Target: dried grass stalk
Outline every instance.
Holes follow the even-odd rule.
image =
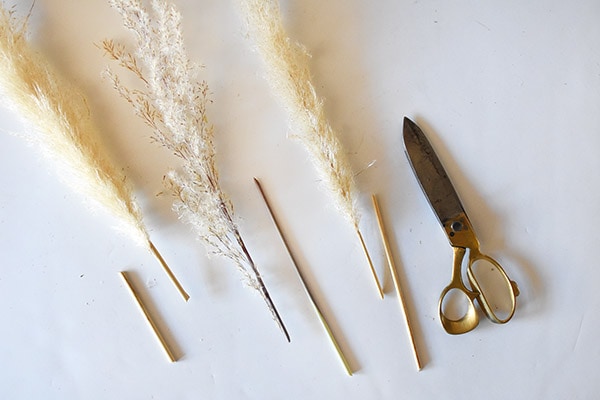
[[[337,209],[357,230],[360,218],[355,203],[355,186],[353,174],[346,156],[335,133],[325,117],[322,100],[318,96],[311,79],[308,60],[309,54],[303,46],[291,40],[286,34],[282,24],[278,2],[274,0],[240,0],[244,14],[247,20],[249,31],[264,62],[267,70],[267,79],[273,90],[288,111],[293,135],[305,146],[324,185],[331,194]]]
[[[175,7],[164,0],[152,0],[150,12],[139,0],[110,0],[111,5],[122,15],[125,27],[135,33],[136,49],[134,53],[128,52],[124,45],[108,40],[103,41],[103,48],[109,57],[125,69],[133,73],[142,82],[142,89],[130,89],[124,86],[116,73],[109,68],[106,73],[117,92],[132,105],[136,113],[152,129],[153,139],[184,161],[180,171],[170,171],[165,178],[166,185],[175,196],[174,208],[181,219],[190,224],[210,252],[229,258],[236,264],[250,286],[259,291],[276,321],[289,341],[287,332],[266,288],[259,272],[247,249],[234,219],[233,205],[220,187],[213,140],[213,127],[208,121],[207,106],[210,102],[208,84],[197,80],[198,68],[189,61],[184,45],[181,28],[181,17]]]
[[[359,227],[360,216],[356,206],[356,190],[353,174],[348,160],[335,133],[325,117],[323,103],[317,94],[311,79],[308,60],[309,56],[307,50],[301,45],[293,41],[287,36],[281,20],[278,0],[240,0],[243,12],[247,20],[249,31],[264,62],[267,70],[267,79],[276,95],[287,110],[294,135],[306,148],[319,176],[330,194],[338,210],[352,225],[359,239],[370,268],[379,296],[383,299],[383,291]]]
[[[13,9],[8,10],[0,5],[0,90],[10,100],[8,105],[33,126],[34,134],[27,136],[55,165],[58,175],[63,182],[79,193],[92,210],[99,208],[107,211],[116,217],[117,228],[141,245],[146,247],[156,256],[162,259],[151,241],[142,220],[142,215],[123,174],[112,162],[105,149],[101,146],[99,133],[93,122],[87,102],[83,94],[59,75],[44,57],[32,49],[26,38],[27,19],[21,20],[15,17]],[[184,297],[188,297],[162,260],[161,263]]]
[[[144,227],[139,209],[133,198],[122,174],[110,161],[98,141],[98,133],[94,126],[86,100],[78,90],[61,78],[41,55],[32,50],[25,37],[26,21],[19,21],[14,15],[13,11],[2,8],[0,12],[0,82],[3,94],[10,99],[9,106],[34,126],[35,134],[28,136],[57,166],[58,174],[63,181],[81,194],[87,202],[105,208],[118,218],[121,229],[129,233],[131,237],[142,244],[148,241],[148,235]]]

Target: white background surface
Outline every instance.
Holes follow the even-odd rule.
[[[238,222],[293,339],[287,344],[257,294],[242,285],[236,269],[224,260],[207,258],[201,245],[170,210],[170,196],[161,194],[163,174],[178,162],[149,140],[147,129],[99,75],[107,62],[95,45],[105,38],[129,39],[116,13],[102,0],[37,0],[33,13],[33,43],[87,93],[108,146],[134,185],[153,239],[190,294],[190,302],[184,303],[150,254],[114,233],[110,216],[90,214],[77,196],[59,183],[50,166],[22,139],[8,133],[24,131],[19,119],[4,109],[1,113],[0,173],[0,397],[8,399],[317,399],[468,398],[593,399],[600,391],[596,362],[600,354],[598,239],[600,186],[600,53],[600,4],[596,1],[454,1],[284,1],[283,8],[287,32],[312,52],[311,67],[319,94],[326,100],[326,112],[348,152],[361,192],[362,226],[387,292],[383,301],[377,297],[357,240],[343,219],[335,213],[299,143],[289,139],[286,115],[272,96],[233,1],[179,1],[190,58],[205,65],[203,75],[214,93],[210,116],[215,126],[222,184],[236,206]],[[437,317],[437,297],[450,278],[452,251],[413,176],[402,150],[401,127],[405,114],[424,128],[453,180],[482,242],[482,249],[497,258],[521,288],[517,313],[508,325],[497,326],[484,319],[475,331],[456,337],[445,334]],[[260,176],[294,248],[356,372],[353,377],[346,376],[308,302],[253,183],[252,176]],[[385,266],[368,197],[378,192],[426,366],[420,373],[416,371],[392,283]],[[181,359],[170,365],[117,273],[125,269],[135,274],[136,282]]]

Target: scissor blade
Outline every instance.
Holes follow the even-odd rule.
[[[445,232],[448,233],[447,225],[449,221],[454,221],[458,216],[463,215],[466,217],[463,207],[455,190],[446,172],[427,138],[419,127],[412,121],[405,117],[403,128],[403,136],[406,154],[413,170],[425,195],[428,200]],[[458,238],[447,235],[452,245],[456,245],[455,242]]]

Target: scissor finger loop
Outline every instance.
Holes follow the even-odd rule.
[[[461,247],[453,247],[454,254],[453,257],[453,265],[452,276],[450,284],[442,291],[438,305],[440,320],[445,330],[451,334],[460,334],[465,333],[475,328],[479,322],[479,318],[474,303],[474,299],[478,297],[479,293],[471,290],[466,287],[462,278],[462,264],[466,249]],[[458,291],[464,298],[461,300],[466,300],[467,309],[459,318],[448,316],[446,312],[447,300],[454,298]]]
[[[519,292],[516,282],[512,281],[498,262],[492,258],[479,252],[479,249],[470,249],[469,264],[467,270],[467,275],[471,288],[479,293],[477,300],[486,316],[494,323],[503,324],[509,321],[514,314],[516,307],[516,298]],[[485,264],[489,267],[489,271],[484,271],[492,277],[493,275],[495,292],[491,294],[494,300],[490,300],[490,292],[484,282],[478,280],[474,267],[478,262]],[[501,282],[497,282],[499,277]]]

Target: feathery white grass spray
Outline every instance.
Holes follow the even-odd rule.
[[[210,102],[208,83],[198,81],[196,77],[198,68],[191,63],[186,54],[181,27],[181,16],[174,6],[165,0],[152,0],[150,9],[146,8],[140,0],[110,0],[110,4],[121,14],[125,27],[134,33],[137,47],[134,53],[128,52],[124,45],[106,39],[102,45],[108,56],[125,69],[131,71],[142,83],[143,89],[129,89],[124,86],[116,73],[108,68],[106,74],[119,94],[132,105],[136,113],[152,130],[153,139],[184,161],[180,171],[170,171],[165,178],[165,183],[175,196],[174,208],[181,219],[189,223],[210,252],[226,257],[232,260],[244,276],[248,284],[260,293],[281,330],[289,341],[289,336],[234,220],[233,205],[220,187],[213,136],[213,127],[207,118],[207,106]]]
[[[264,62],[267,72],[267,79],[272,89],[288,112],[293,134],[305,147],[325,188],[329,191],[337,209],[354,227],[366,256],[380,296],[383,298],[383,292],[359,228],[360,217],[355,203],[356,195],[356,188],[349,162],[334,131],[324,115],[323,102],[318,96],[312,81],[308,62],[309,54],[303,46],[293,41],[287,36],[281,20],[278,0],[240,0],[242,10],[247,21],[249,31]]]
[[[0,4],[0,91],[9,100],[7,105],[32,126],[34,132],[26,137],[37,146],[56,167],[57,174],[61,180],[81,195],[91,209],[103,209],[115,216],[118,223],[117,229],[125,233],[139,244],[147,247],[154,254],[186,300],[189,296],[185,293],[152,243],[142,220],[141,212],[122,173],[114,165],[100,144],[99,133],[94,124],[84,95],[60,76],[43,56],[33,50],[26,40],[27,18],[20,20],[15,15],[14,9],[6,9]]]

